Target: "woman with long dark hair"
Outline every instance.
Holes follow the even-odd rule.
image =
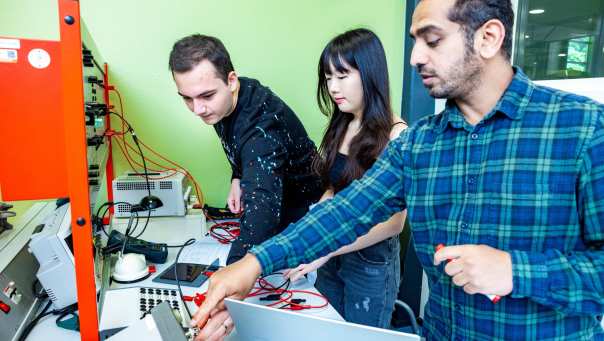
[[[394,115],[391,108],[388,74],[385,53],[379,38],[372,32],[366,29],[355,29],[337,36],[328,43],[321,55],[318,68],[318,83],[317,98],[320,110],[330,119],[314,166],[326,185],[326,191],[320,200],[328,200],[355,180],[359,178],[371,167],[390,140],[396,138],[406,126],[402,120]],[[399,234],[402,230],[406,211],[394,215],[388,220],[373,227],[367,235],[358,238],[355,242],[309,264],[303,264],[287,272],[286,276],[293,280],[318,268],[316,287],[347,321],[385,328],[389,327],[400,282]]]

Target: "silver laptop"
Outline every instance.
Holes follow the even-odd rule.
[[[323,318],[311,315],[282,310],[230,299],[225,299],[226,305],[235,325],[236,332],[230,340],[251,341],[302,341],[317,340],[376,341],[419,341],[420,337],[414,334],[410,334]]]

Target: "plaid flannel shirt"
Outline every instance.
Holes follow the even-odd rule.
[[[281,234],[252,249],[265,273],[311,261],[350,243],[378,223],[406,207],[419,259],[428,277],[431,294],[425,309],[423,334],[429,340],[487,340],[500,339],[523,340],[604,340],[604,334],[600,322],[604,307],[604,106],[583,97],[535,85],[516,67],[514,78],[493,110],[474,126],[468,124],[454,102],[448,102],[444,112],[421,120],[393,140],[372,168],[361,178],[332,199],[318,205],[300,221],[291,225]],[[443,269],[445,265],[433,266],[434,246],[440,243],[447,245],[484,244],[511,253],[514,290],[497,304],[492,303],[483,295],[470,295],[454,285]]]

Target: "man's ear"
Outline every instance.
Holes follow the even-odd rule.
[[[501,51],[506,34],[511,34],[511,32],[506,32],[504,25],[500,20],[495,19],[491,19],[484,24],[476,33],[475,40],[475,49],[480,56],[485,59],[490,59],[502,52]]]
[[[238,76],[235,71],[230,71],[227,77],[227,86],[228,86],[230,91],[232,92],[236,91],[237,88]]]

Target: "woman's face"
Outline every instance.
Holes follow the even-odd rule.
[[[359,71],[344,63],[343,64],[348,70],[344,72],[338,72],[332,63],[329,65],[331,74],[327,74],[325,75],[330,96],[336,104],[340,111],[353,114],[361,119],[364,108],[363,89]]]

